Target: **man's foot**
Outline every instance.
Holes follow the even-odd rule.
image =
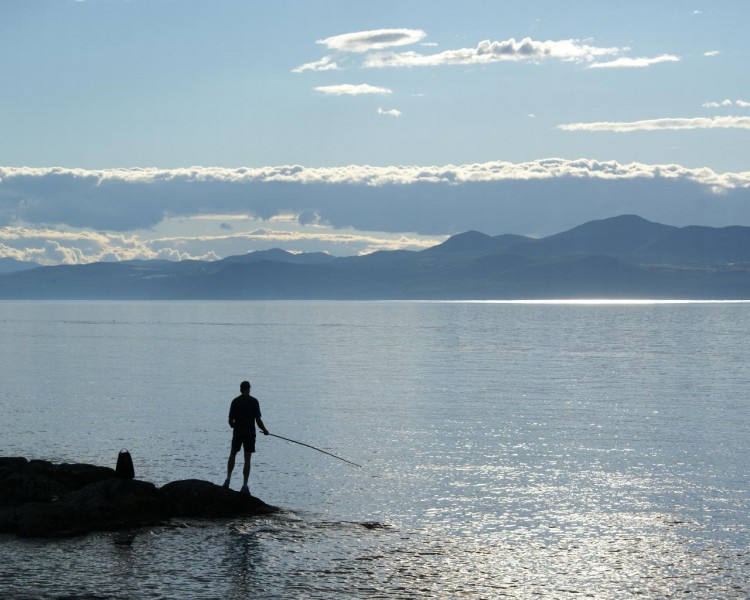
[[[240,491],[241,493],[245,494],[250,495],[249,489],[247,485],[243,485]]]
[[[230,479],[228,478],[224,481],[223,486],[225,488],[229,488],[230,483]]]

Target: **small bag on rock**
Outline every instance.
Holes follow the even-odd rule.
[[[134,479],[134,467],[130,453],[126,449],[119,452],[115,472],[116,478],[129,479]]]

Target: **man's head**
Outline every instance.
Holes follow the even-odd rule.
[[[251,384],[247,381],[242,381],[240,385],[240,389],[241,393],[249,393],[251,386]]]

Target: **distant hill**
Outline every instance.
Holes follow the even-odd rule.
[[[643,245],[636,254],[643,256],[657,257],[663,260],[715,263],[740,262],[748,260],[750,244],[750,228],[737,226],[718,228],[695,226],[672,230],[665,235],[654,239]]]
[[[526,255],[543,257],[600,254],[610,256],[627,256],[638,252],[643,246],[663,237],[677,229],[675,227],[653,223],[635,215],[625,215],[609,219],[589,222],[567,231],[538,240],[525,241],[510,247],[508,251]]]
[[[650,222],[632,214],[612,218],[588,222],[568,231],[538,239],[512,234],[492,236],[474,230],[460,234],[424,251],[383,251],[364,256],[336,257],[321,253],[296,254],[277,249],[250,253],[214,261],[134,261],[41,267],[3,262],[10,270],[0,271],[0,299],[484,299],[591,298],[750,299],[750,227],[675,227]]]
[[[38,264],[31,262],[25,262],[6,257],[0,259],[0,274],[18,272],[34,268],[39,266]]]
[[[486,234],[475,231],[470,231],[453,236],[441,244],[425,250],[424,252],[428,254],[467,253],[477,253],[498,252],[514,244],[530,240],[531,239],[523,236],[508,234],[496,237],[492,237]]]

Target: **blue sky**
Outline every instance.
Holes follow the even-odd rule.
[[[750,84],[746,36],[750,5],[743,1],[487,2],[310,0],[263,2],[208,0],[4,0],[0,5],[0,55],[3,67],[0,122],[0,255],[47,264],[133,258],[213,258],[271,247],[350,254],[397,247],[419,249],[465,229],[546,236],[592,219],[630,212],[668,224],[750,225]]]

